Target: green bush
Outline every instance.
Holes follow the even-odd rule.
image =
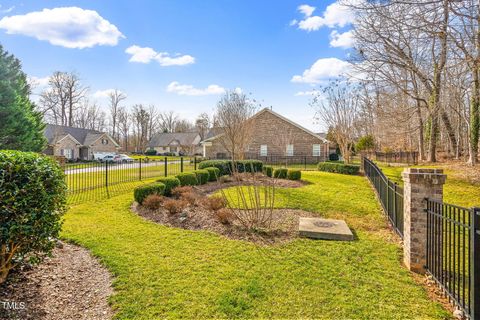
[[[339,159],[339,155],[336,153],[332,153],[334,154],[330,154],[329,157],[329,161],[338,161]]]
[[[209,181],[210,175],[209,171],[204,169],[197,169],[199,170],[194,170],[193,172],[196,176],[196,177],[198,184],[202,185],[207,183]]]
[[[176,176],[180,182],[180,185],[183,186],[191,186],[196,185],[198,184],[197,177],[195,173],[181,173]]]
[[[263,166],[262,172],[267,176],[270,177],[274,176],[273,175],[273,167],[271,166]]]
[[[360,166],[356,165],[352,165],[340,163],[330,162],[322,162],[318,164],[318,170],[321,171],[346,174],[352,175],[356,175],[358,174],[360,170]]]
[[[258,173],[262,172],[263,164],[263,162],[259,160],[237,160],[236,163],[237,171],[240,173],[248,172],[251,173]]]
[[[358,141],[355,147],[355,150],[358,152],[366,150],[371,150],[375,149],[375,140],[373,136],[374,135],[368,135],[361,137]]]
[[[152,194],[163,195],[165,191],[166,187],[166,185],[160,182],[139,186],[134,189],[134,197],[135,201],[141,204],[143,203],[144,199],[148,196]]]
[[[300,180],[301,178],[301,171],[297,169],[289,169],[287,173],[287,179],[292,180]]]
[[[198,169],[205,169],[209,167],[214,167],[220,170],[219,176],[227,175],[231,175],[232,172],[231,168],[232,168],[230,160],[205,160],[207,161],[203,161],[198,164]]]
[[[206,167],[205,170],[207,170],[209,173],[209,181],[217,181],[217,180],[220,176],[220,169],[219,169],[215,167]]]
[[[284,168],[278,168],[273,171],[273,177],[275,178],[282,179],[286,179],[287,177],[288,169]]]
[[[180,181],[178,178],[174,177],[162,177],[157,180],[157,182],[160,182],[164,184],[165,186],[165,190],[164,194],[167,196],[171,196],[171,191],[175,188],[179,186],[180,186]]]
[[[153,156],[157,155],[157,151],[154,149],[148,149],[145,153],[145,155],[152,156]]]
[[[42,257],[51,252],[55,241],[59,234],[61,227],[61,217],[66,210],[66,194],[67,190],[63,172],[54,159],[34,153],[2,150],[0,154],[0,244],[11,244],[0,250],[0,284],[5,281],[9,272],[13,267],[26,263],[37,263],[41,261]],[[12,252],[13,247],[16,251]]]
[[[199,163],[198,168],[200,169],[204,169],[208,167],[217,167],[220,171],[220,176],[227,175],[231,175],[233,171],[232,169],[233,167],[232,160],[207,160]],[[236,165],[236,169],[238,173],[251,172],[262,172],[263,162],[259,160],[235,160]]]

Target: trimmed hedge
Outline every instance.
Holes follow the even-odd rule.
[[[180,185],[183,186],[190,186],[197,185],[198,183],[197,177],[195,173],[181,173],[175,176],[177,177],[180,182]]]
[[[134,189],[134,198],[137,203],[142,204],[146,197],[152,194],[163,195],[165,191],[166,187],[166,185],[160,182],[139,186]]]
[[[328,162],[322,162],[318,164],[318,170],[321,171],[328,172],[346,174],[352,175],[356,175],[358,174],[360,170],[360,166],[356,165],[352,165],[340,163]]]
[[[157,180],[157,182],[160,182],[164,184],[165,186],[165,190],[164,194],[167,196],[171,196],[171,191],[176,187],[180,186],[180,181],[178,178],[174,177],[162,177]]]
[[[198,163],[198,169],[205,169],[208,167],[217,167],[220,171],[220,176],[227,175],[231,175],[233,171],[232,169],[233,167],[232,160],[208,160]],[[236,165],[236,169],[238,173],[251,172],[262,172],[263,162],[259,160],[235,160]]]
[[[300,180],[301,178],[301,171],[297,169],[289,169],[287,173],[287,179],[292,180]]]
[[[193,172],[196,176],[196,177],[198,184],[202,185],[207,183],[209,181],[210,175],[209,171],[204,169],[197,169],[199,170],[194,170]]]
[[[203,170],[207,170],[209,173],[209,181],[217,181],[217,180],[220,176],[220,169],[219,169],[215,167],[207,167]]]
[[[329,157],[329,161],[338,161],[339,159],[339,155],[336,153],[332,153],[334,154],[330,154]]]
[[[273,167],[271,166],[263,166],[262,171],[266,176],[271,177],[273,176]]]
[[[273,177],[275,178],[282,179],[287,179],[288,169],[284,168],[278,168],[273,171]]]
[[[0,283],[5,281],[11,269],[18,265],[40,262],[45,255],[51,252],[61,228],[61,217],[66,211],[66,198],[67,188],[65,183],[63,170],[59,166],[54,159],[31,152],[1,150],[0,155],[0,244],[9,244],[17,248],[15,253],[10,251],[10,246],[6,246],[4,250],[0,251]]]

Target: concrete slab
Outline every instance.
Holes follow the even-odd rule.
[[[300,218],[299,225],[299,232],[300,236],[311,238],[332,240],[349,241],[354,240],[354,236],[344,220],[325,219],[319,218]]]

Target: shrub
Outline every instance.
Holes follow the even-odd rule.
[[[205,170],[207,170],[209,173],[209,181],[217,181],[217,180],[220,176],[220,169],[219,169],[215,167],[206,167]]]
[[[195,173],[181,173],[176,176],[180,182],[180,185],[183,186],[191,186],[196,185],[198,184],[197,177]]]
[[[220,171],[219,175],[230,175],[234,172],[233,167],[232,160],[206,160],[208,161],[203,161],[199,163],[198,168],[200,169],[204,169],[208,167],[217,167]],[[236,166],[236,170],[238,173],[249,172],[262,172],[263,162],[259,160],[235,160]]]
[[[185,192],[187,193],[183,193],[180,198],[188,203],[193,206],[196,205],[198,199],[198,195],[194,192]]]
[[[271,166],[263,166],[263,169],[262,170],[265,175],[269,177],[272,177],[273,175],[273,167]]]
[[[339,159],[339,155],[336,153],[332,153],[334,154],[330,154],[329,157],[329,161],[338,161]]]
[[[175,188],[180,186],[180,181],[178,178],[174,177],[162,177],[157,180],[157,182],[160,182],[164,184],[165,186],[165,190],[164,194],[167,196],[171,196],[172,194],[172,190]]]
[[[273,177],[275,178],[282,179],[286,179],[287,177],[288,169],[284,168],[278,168],[273,171]]]
[[[187,207],[188,203],[184,200],[178,199],[180,200],[172,199],[168,199],[164,201],[163,205],[164,207],[171,215],[181,212]]]
[[[301,171],[296,169],[289,169],[287,173],[287,179],[292,180],[300,180],[301,178]]]
[[[143,206],[151,210],[155,210],[159,209],[165,199],[166,198],[157,194],[149,194],[143,201],[142,206]]]
[[[355,147],[355,150],[358,152],[366,150],[373,150],[375,147],[375,140],[373,136],[374,135],[368,135],[361,137],[358,141]]]
[[[226,207],[227,204],[225,199],[223,197],[219,196],[212,196],[204,199],[203,204],[203,206],[207,209],[212,211],[216,211]]]
[[[146,197],[152,194],[163,195],[165,191],[165,184],[159,182],[151,184],[139,186],[134,189],[134,200],[140,204],[142,204]]]
[[[181,186],[174,188],[172,191],[172,195],[178,198],[180,198],[184,193],[188,193],[193,192],[193,188],[190,186]]]
[[[198,184],[202,185],[207,183],[209,180],[210,175],[208,170],[202,169],[197,169],[199,170],[194,170],[193,172],[196,176],[196,177]]]
[[[157,155],[157,151],[154,149],[148,149],[145,153],[145,155],[152,156],[153,156]]]
[[[219,222],[226,225],[231,223],[232,220],[234,216],[230,210],[226,208],[222,208],[214,212],[215,217],[216,217]]]
[[[236,162],[237,172],[241,173],[245,172],[254,173],[261,173],[262,171],[263,166],[263,162],[259,160],[239,160],[237,161]]]
[[[1,207],[0,222],[0,242],[1,246],[0,257],[0,284],[5,281],[10,271],[16,266],[25,263],[39,263],[45,255],[50,253],[61,228],[61,217],[66,210],[66,185],[64,181],[64,173],[56,162],[51,158],[34,153],[15,151],[0,151],[0,178],[1,184],[0,191]]]
[[[214,167],[220,170],[219,175],[221,176],[226,175],[230,175],[232,172],[231,168],[232,170],[231,161],[229,160],[205,160],[207,161],[203,161],[198,164],[198,169],[205,169],[210,167]]]
[[[220,183],[228,183],[233,181],[232,177],[228,175],[224,175],[220,177],[219,180]]]
[[[321,171],[337,173],[353,175],[359,174],[360,166],[356,165],[352,165],[340,163],[328,162],[322,162],[318,164],[318,170]]]

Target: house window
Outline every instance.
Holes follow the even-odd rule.
[[[292,144],[288,144],[287,146],[286,144],[286,156],[293,156],[294,154],[294,146]]]
[[[101,142],[103,145],[107,145],[108,143],[108,139],[102,139]]]
[[[73,157],[73,150],[71,149],[62,149],[60,153],[68,159],[72,159]]]
[[[320,156],[321,154],[321,145],[319,144],[315,144],[314,143],[312,152],[313,156]]]
[[[268,152],[268,148],[267,145],[261,145],[260,148],[260,156],[267,156]]]

